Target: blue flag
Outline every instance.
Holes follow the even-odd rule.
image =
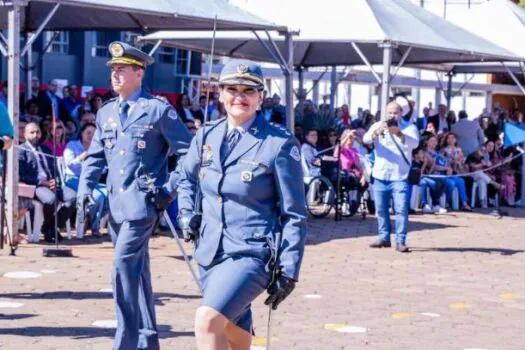
[[[507,148],[516,145],[520,143],[525,142],[525,123],[518,124],[510,123],[508,122],[504,124],[504,148]]]

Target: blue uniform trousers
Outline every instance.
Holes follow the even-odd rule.
[[[113,295],[115,302],[118,323],[113,346],[114,350],[146,349],[151,350],[159,349],[159,345],[150,272],[150,265],[148,249],[150,238],[156,226],[158,219],[149,217],[141,220],[131,221],[124,221],[121,225],[109,220],[110,233],[115,250],[114,262],[112,278],[113,282]]]

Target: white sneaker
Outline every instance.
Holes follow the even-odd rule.
[[[423,213],[428,214],[432,214],[434,213],[431,207],[427,204],[423,207]]]
[[[447,210],[446,209],[441,207],[438,205],[437,205],[433,207],[433,213],[438,214],[443,214],[447,213]]]

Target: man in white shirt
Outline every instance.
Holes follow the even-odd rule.
[[[419,145],[419,134],[416,126],[410,123],[401,129],[400,124],[402,116],[402,108],[397,102],[390,102],[387,107],[387,121],[380,121],[373,124],[363,138],[364,144],[374,144],[375,160],[372,172],[375,203],[378,222],[378,240],[369,246],[373,248],[391,247],[390,237],[391,227],[389,213],[390,199],[393,198],[395,215],[396,250],[404,253],[409,251],[406,245],[406,240],[408,221],[408,199],[409,185],[407,180],[410,168],[412,151]]]

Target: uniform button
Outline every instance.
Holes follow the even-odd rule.
[[[120,174],[124,175],[122,174],[124,174],[124,169],[120,169]]]
[[[218,196],[217,198],[217,202],[220,203],[224,202],[223,201],[223,197],[222,196]]]
[[[124,149],[123,151],[122,149],[119,153],[121,153],[119,154],[123,156],[125,153]]]
[[[119,190],[121,192],[125,191],[123,190],[125,189],[121,187]]]
[[[126,134],[123,132],[121,132],[120,135],[122,137],[124,137]]]

